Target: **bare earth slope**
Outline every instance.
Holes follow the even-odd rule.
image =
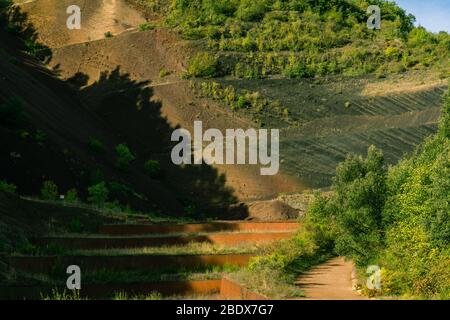
[[[337,164],[345,158],[348,153],[364,154],[370,144],[374,144],[384,149],[388,162],[393,163],[410,151],[427,136],[436,130],[441,96],[445,83],[433,75],[413,73],[384,79],[364,78],[323,79],[319,81],[280,79],[250,80],[222,80],[238,88],[258,91],[270,98],[277,99],[289,110],[290,117],[302,124],[297,127],[286,127],[284,123],[270,122],[268,127],[281,128],[281,173],[274,177],[260,177],[258,168],[251,166],[223,166],[217,168],[226,183],[240,199],[267,198],[283,192],[301,191],[302,189],[328,186]],[[151,148],[144,140],[150,138],[141,134],[132,135],[129,129],[136,128],[136,132],[145,132],[146,123],[132,123],[130,114],[107,106],[122,96],[125,89],[119,85],[97,86],[103,75],[125,75],[132,81],[145,82],[144,86],[152,89],[151,100],[161,106],[160,113],[172,127],[179,126],[192,130],[194,120],[202,120],[205,128],[246,128],[255,126],[252,120],[212,101],[196,98],[190,89],[187,81],[180,80],[180,75],[185,68],[187,58],[192,50],[188,43],[181,40],[169,30],[161,29],[142,32],[136,31],[136,27],[143,21],[138,12],[126,5],[124,1],[104,1],[92,0],[81,4],[86,7],[86,19],[82,29],[76,32],[68,31],[61,20],[44,21],[46,14],[67,17],[64,7],[70,3],[65,0],[55,5],[55,0],[37,0],[22,6],[38,30],[40,41],[54,49],[49,66],[58,72],[62,78],[71,81],[80,88],[80,98],[92,106],[93,110],[112,126],[121,126],[131,139],[138,140],[145,150]],[[109,31],[120,35],[106,39],[102,35]],[[159,73],[161,69],[169,71],[169,76],[161,78]],[[171,180],[178,184],[177,176],[172,175]],[[122,123],[124,119],[128,119],[128,126]],[[102,87],[92,91],[91,86]]]
[[[123,141],[101,118],[82,104],[74,92],[63,82],[56,78],[54,74],[45,68],[39,63],[16,50],[17,42],[6,34],[2,34],[2,48],[0,63],[0,101],[5,101],[15,95],[23,101],[27,122],[21,130],[1,126],[2,146],[0,161],[2,168],[2,178],[19,185],[19,193],[24,194],[36,194],[45,179],[55,181],[63,194],[70,188],[76,188],[82,194],[92,182],[92,173],[99,169],[111,181],[116,181],[126,185],[132,185],[135,191],[144,197],[129,200],[138,207],[147,207],[153,203],[172,212],[181,212],[181,206],[174,198],[173,194],[159,182],[150,179],[140,172],[140,166],[137,162],[131,166],[130,171],[124,174],[114,169],[115,161],[114,146]],[[105,153],[96,156],[87,147],[91,138],[103,141]],[[10,53],[22,63],[13,63],[9,57]],[[42,138],[35,138],[40,134]]]
[[[52,58],[48,65],[59,74],[63,80],[68,80],[82,88],[80,96],[88,104],[92,105],[94,110],[112,126],[116,127],[127,118],[129,126],[123,130],[129,133],[131,128],[139,128],[142,133],[149,125],[132,123],[133,115],[116,112],[117,108],[109,108],[106,104],[103,111],[98,108],[106,102],[119,101],[113,97],[123,96],[125,88],[117,83],[95,90],[82,90],[90,86],[98,87],[103,75],[112,75],[125,76],[131,81],[143,83],[142,88],[149,88],[152,92],[151,101],[161,106],[161,114],[172,127],[181,126],[192,131],[194,120],[202,120],[204,128],[217,128],[223,130],[227,128],[246,128],[255,126],[252,122],[241,118],[209,101],[198,99],[193,95],[189,87],[189,81],[182,81],[179,76],[184,69],[187,56],[191,50],[185,42],[181,41],[169,30],[159,30],[140,32],[134,30],[142,21],[138,19],[128,20],[130,16],[121,14],[131,9],[123,1],[100,11],[103,1],[91,0],[86,10],[96,7],[96,20],[110,21],[111,14],[108,10],[116,9],[115,20],[119,26],[125,21],[131,25],[130,30],[110,38],[92,36],[93,28],[98,36],[110,31],[110,24],[83,24],[81,30],[74,32],[79,37],[75,40],[71,38],[72,31],[67,30],[61,20],[54,20],[43,22],[44,18],[40,13],[42,9],[41,4],[47,8],[47,15],[66,16],[64,6],[70,2],[55,6],[53,0],[37,0],[22,7],[37,30],[39,41],[52,48]],[[280,192],[289,192],[299,190],[300,184],[284,174],[271,177],[259,175],[259,167],[251,166],[222,166],[217,168],[234,192],[241,199],[272,196]],[[137,134],[129,138],[141,141],[141,146],[145,149],[149,149],[148,135]],[[172,73],[163,79],[159,75],[161,68]],[[171,180],[177,185],[181,183],[175,174]],[[79,39],[84,39],[85,43],[80,43]],[[107,108],[108,117],[104,116]],[[137,15],[137,11],[131,16]]]

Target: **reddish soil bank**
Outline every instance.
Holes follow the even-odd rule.
[[[153,282],[149,283],[93,284],[89,284],[83,285],[79,295],[93,299],[109,298],[113,297],[115,293],[124,293],[130,296],[143,295],[157,292],[167,297],[173,296],[204,295],[209,295],[220,294],[220,298],[226,300],[267,300],[268,298],[264,296],[250,291],[244,288],[237,283],[227,278],[215,280],[204,280],[194,281],[188,280]],[[51,296],[53,292],[56,288],[59,292],[63,292],[65,288],[61,287],[15,286],[5,286],[0,288],[0,299],[4,300],[15,299],[41,299],[42,297]]]
[[[352,290],[352,274],[354,267],[352,262],[346,261],[341,256],[330,260],[327,262],[313,268],[309,271],[300,276],[296,283],[305,293],[305,299],[316,300],[366,300],[367,298]]]
[[[216,222],[197,224],[118,224],[104,225],[100,227],[99,232],[105,234],[118,236],[148,234],[182,233],[216,232],[221,231],[284,231],[297,230],[302,224],[295,222],[241,222],[234,221],[232,222]]]
[[[65,272],[66,268],[71,265],[78,265],[85,272],[100,270],[139,270],[144,271],[167,270],[173,268],[192,268],[210,266],[222,266],[227,265],[246,266],[253,254],[230,254],[228,255],[157,255],[101,256],[77,256],[71,257],[67,256],[63,257],[10,257],[9,262],[10,266],[17,270],[32,273],[37,273],[48,274],[52,272]]]
[[[83,284],[80,293],[81,297],[96,298],[109,298],[113,297],[115,293],[125,293],[129,296],[142,295],[149,294],[153,292],[158,292],[164,296],[193,295],[208,295],[220,293],[222,280],[208,280],[192,281],[188,280],[155,282],[147,283],[131,283],[109,284]],[[43,296],[51,296],[53,290],[57,289],[59,292],[63,292],[66,288],[61,286],[53,287],[17,286],[8,286],[4,287],[0,287],[0,299],[39,299]]]
[[[211,243],[219,246],[230,247],[248,243],[257,244],[267,243],[272,241],[290,238],[296,233],[293,232],[272,232],[268,233],[233,233],[209,234],[194,236],[175,236],[153,237],[120,237],[116,238],[106,237],[47,237],[34,239],[34,243],[41,246],[54,245],[65,248],[85,250],[100,249],[125,248],[157,247],[175,245],[185,245],[191,243]]]

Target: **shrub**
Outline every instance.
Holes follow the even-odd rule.
[[[17,189],[17,187],[15,185],[7,183],[6,181],[2,180],[0,180],[0,191],[13,194],[16,193]]]
[[[68,228],[67,226],[69,232],[74,233],[82,233],[84,228],[83,224],[82,223],[79,219],[75,218],[69,222]]]
[[[268,9],[268,0],[241,0],[237,12],[237,17],[242,20],[251,22],[252,21],[257,21],[261,20]]]
[[[90,139],[88,143],[88,146],[91,151],[95,153],[103,153],[105,150],[104,146],[101,141],[100,141],[96,139]]]
[[[160,176],[161,170],[160,164],[159,161],[155,160],[149,160],[145,162],[144,166],[144,170],[146,173],[148,175],[153,178],[157,178]]]
[[[310,77],[313,75],[312,74],[308,68],[307,65],[302,62],[301,62],[295,61],[297,62],[293,62],[285,68],[284,73],[284,75],[290,78],[305,78]]]
[[[76,189],[71,189],[67,191],[65,195],[64,200],[69,203],[76,203],[78,200],[78,194]]]
[[[44,182],[41,189],[41,198],[45,200],[58,200],[59,198],[59,193],[57,185],[52,181],[44,181]]]
[[[155,26],[153,24],[149,23],[144,23],[146,24],[140,24],[138,27],[140,31],[146,31],[155,29]]]
[[[118,158],[116,162],[116,168],[122,171],[127,171],[129,168],[130,163],[135,160],[135,156],[132,153],[129,148],[126,144],[120,144],[116,146],[116,152],[118,156]]]
[[[38,129],[34,135],[34,140],[35,140],[37,144],[41,146],[44,145],[47,140],[47,134],[44,132]]]
[[[105,38],[109,38],[113,37],[113,34],[109,31],[104,34]]]
[[[93,204],[97,206],[102,207],[108,199],[109,193],[109,191],[107,187],[105,182],[101,182],[88,188],[88,201]]]
[[[189,66],[187,72],[189,76],[197,77],[210,78],[214,77],[218,75],[218,62],[216,58],[210,54],[203,52],[204,53],[199,53],[192,58],[189,62]]]
[[[245,96],[241,95],[241,97],[240,95],[237,101],[237,104],[238,108],[242,109],[245,108],[249,107],[251,103],[248,100]]]
[[[444,102],[442,110],[441,118],[440,123],[440,133],[445,137],[450,139],[450,91],[449,89],[444,97]]]
[[[161,69],[160,69],[159,73],[159,77],[162,78],[164,78],[171,74],[171,72],[164,68],[163,68]]]

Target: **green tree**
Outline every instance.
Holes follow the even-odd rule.
[[[109,191],[107,187],[105,182],[101,182],[88,188],[88,201],[93,204],[97,206],[102,207],[108,199],[109,193]]]
[[[203,53],[199,53],[192,58],[189,62],[189,64],[187,72],[189,76],[196,77],[210,78],[214,77],[218,75],[218,62],[216,58],[212,55],[208,53],[204,52]]]
[[[149,160],[145,162],[144,166],[144,170],[146,173],[148,175],[153,178],[158,178],[160,175],[161,171],[161,167],[159,161],[155,160]]]
[[[15,185],[7,183],[6,181],[2,180],[0,180],[0,191],[13,194],[16,193],[17,189],[17,187]]]
[[[116,146],[116,152],[118,156],[118,158],[116,162],[116,168],[122,171],[127,171],[129,168],[130,163],[135,160],[135,156],[132,153],[129,148],[126,144],[120,144]]]
[[[41,198],[45,200],[57,200],[59,197],[59,193],[57,185],[52,181],[44,181],[44,182],[41,189]]]

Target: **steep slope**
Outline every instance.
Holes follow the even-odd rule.
[[[158,207],[180,212],[182,207],[174,200],[172,194],[158,182],[144,176],[136,165],[126,174],[118,172],[114,167],[114,146],[122,142],[122,138],[106,126],[107,124],[82,104],[71,89],[35,60],[19,52],[14,47],[21,45],[8,35],[2,32],[2,39],[10,40],[2,43],[2,47],[7,49],[10,53],[3,51],[0,66],[2,76],[0,94],[2,102],[7,101],[13,96],[20,98],[27,121],[20,127],[2,126],[2,177],[18,185],[20,193],[37,194],[43,180],[53,180],[59,185],[62,193],[75,186],[82,195],[90,184],[93,172],[98,169],[110,180],[133,186],[135,192],[146,195],[140,199],[136,197],[130,197],[130,202],[142,208],[154,202]],[[105,153],[98,155],[92,153],[87,146],[89,141],[94,138],[104,142]]]
[[[39,25],[37,37],[43,44],[52,48],[52,57],[48,64],[62,78],[81,88],[79,97],[112,126],[123,129],[121,133],[140,145],[139,150],[153,151],[150,146],[156,139],[148,133],[144,134],[148,127],[148,123],[135,124],[132,119],[131,107],[124,106],[135,102],[115,99],[126,89],[123,85],[114,82],[111,78],[112,73],[118,78],[123,76],[142,84],[143,89],[152,91],[151,101],[161,106],[161,113],[172,127],[181,126],[191,131],[195,120],[202,120],[204,128],[217,128],[223,130],[227,128],[245,128],[254,127],[252,121],[239,118],[234,114],[209,101],[195,97],[189,87],[189,81],[180,80],[180,76],[186,66],[186,59],[193,50],[186,41],[180,41],[174,33],[165,29],[141,32],[130,30],[114,37],[94,40],[90,35],[93,26],[88,24],[81,28],[82,38],[93,40],[78,44],[69,37],[61,37],[63,43],[58,40],[58,44],[55,48],[54,36],[61,27],[61,21],[53,20],[43,24],[36,11],[39,3],[43,3],[54,14],[59,15],[64,6],[52,7],[53,0],[38,0],[31,5],[26,4],[22,7],[33,25]],[[267,177],[260,176],[259,169],[254,166],[241,166],[237,168],[229,166],[219,166],[218,170],[224,177],[236,196],[243,199],[272,196],[278,193],[298,190],[300,185],[286,175]],[[192,168],[194,176],[169,175],[167,180],[171,182],[174,188],[182,188],[181,193],[189,192],[191,187],[184,184],[179,180],[196,179],[202,175],[199,168]],[[109,32],[108,25],[97,24],[94,29],[100,34]],[[122,23],[121,18],[122,4],[117,7],[116,19],[118,24]],[[121,101],[122,111],[120,107],[107,107],[113,101]],[[159,72],[164,69],[170,72],[168,76],[161,78]],[[105,75],[110,80],[108,85],[115,89],[107,87],[102,83]],[[98,10],[98,14],[103,13],[107,21],[110,13]],[[167,158],[170,149],[165,149],[165,161],[170,162]],[[93,6],[95,2],[102,3],[101,1],[90,1],[88,6]],[[212,194],[207,187],[203,194]],[[129,121],[122,121],[127,117]],[[70,34],[66,29],[65,33]]]
[[[250,114],[244,110],[234,112],[220,102],[196,96],[189,87],[189,82],[179,78],[188,66],[188,58],[198,50],[196,42],[183,40],[171,30],[159,27],[154,30],[140,32],[135,29],[142,20],[136,18],[137,11],[130,15],[122,14],[131,10],[125,3],[90,1],[86,8],[97,8],[89,11],[87,21],[95,14],[95,20],[111,21],[111,8],[115,8],[115,24],[119,26],[126,24],[127,28],[117,29],[118,36],[103,39],[100,35],[110,31],[112,24],[104,23],[95,25],[96,36],[92,36],[94,26],[89,23],[78,32],[83,40],[96,40],[80,43],[67,36],[58,36],[56,30],[61,29],[61,20],[53,20],[42,24],[38,8],[46,7],[59,17],[68,1],[63,1],[55,7],[52,0],[38,0],[23,6],[32,22],[39,26],[39,40],[53,48],[49,66],[63,78],[79,88],[79,96],[91,109],[111,126],[116,128],[140,150],[161,151],[161,147],[155,148],[150,141],[155,139],[146,132],[148,125],[143,121],[136,122],[140,116],[129,108],[112,107],[111,103],[130,104],[135,102],[124,102],[123,98],[126,87],[117,84],[110,78],[121,78],[124,74],[131,81],[142,83],[142,87],[152,91],[151,101],[160,104],[161,114],[172,127],[179,126],[192,130],[194,120],[202,120],[205,128],[241,128],[258,127],[262,120],[266,127],[281,128],[281,173],[274,177],[263,177],[259,175],[259,168],[252,166],[217,166],[222,178],[240,199],[265,198],[281,192],[299,191],[308,188],[328,186],[337,164],[350,152],[363,154],[371,143],[384,148],[389,162],[393,163],[435,130],[438,114],[438,109],[444,81],[433,71],[416,71],[399,76],[392,75],[383,80],[368,76],[354,78],[334,76],[321,78],[317,81],[305,79],[216,80],[224,85],[230,85],[240,92],[244,91],[257,92],[272,101],[278,100],[289,115],[288,123],[283,117]],[[169,171],[167,177],[173,187],[183,193],[188,192],[178,178]],[[169,162],[167,148],[160,155],[162,161]],[[196,179],[199,170],[193,170],[193,174],[186,179]],[[99,10],[108,3],[108,9]],[[160,70],[166,71],[162,78]],[[63,31],[70,35],[72,31]]]

